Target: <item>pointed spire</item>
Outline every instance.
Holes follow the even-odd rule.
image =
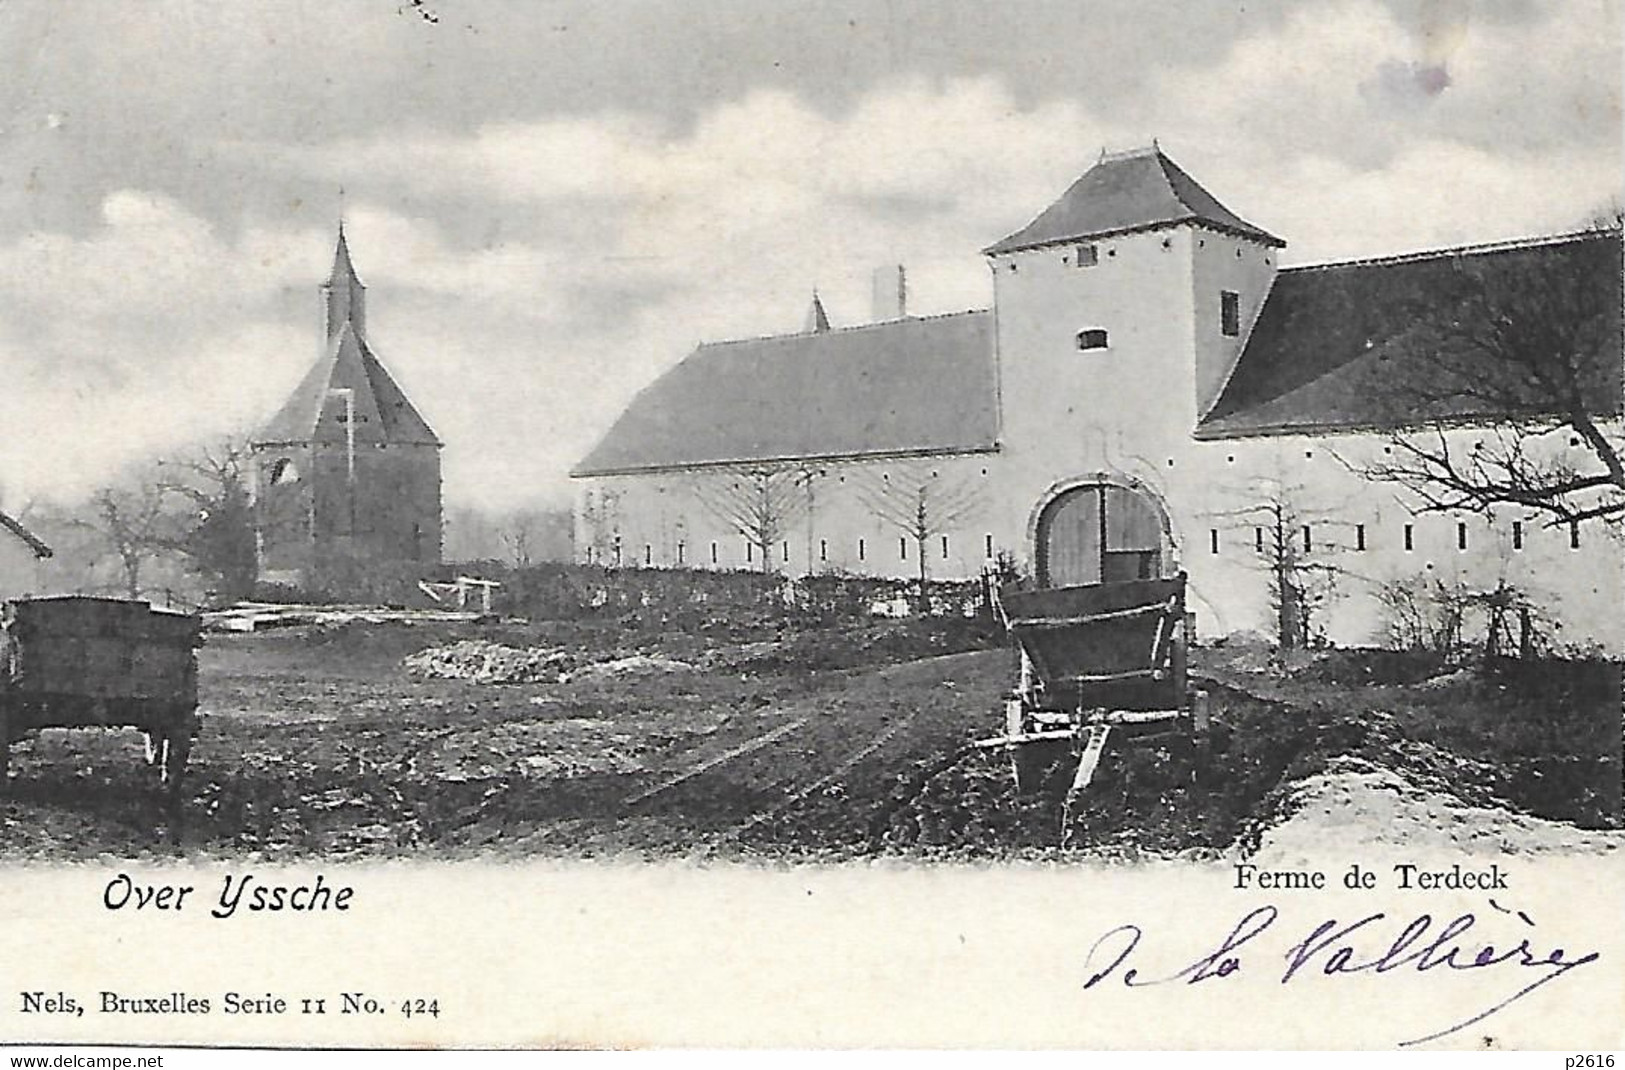
[[[365,336],[365,287],[356,273],[350,255],[342,218],[339,223],[332,272],[321,288],[325,300],[326,326],[325,337],[330,342],[346,323],[351,323],[359,335]]]
[[[333,267],[329,279],[329,284],[344,282],[352,282],[357,285],[362,285],[355,271],[349,252],[343,219],[339,220]]]
[[[813,292],[811,304],[808,310],[804,327],[804,333],[824,333],[831,330],[830,322],[816,289]]]

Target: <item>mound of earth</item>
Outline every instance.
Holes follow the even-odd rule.
[[[562,649],[535,648],[521,649],[483,640],[463,640],[451,644],[427,648],[406,657],[402,665],[416,677],[431,679],[466,680],[484,684],[509,684],[546,681],[555,682],[568,672],[575,659]]]

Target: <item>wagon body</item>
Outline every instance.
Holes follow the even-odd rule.
[[[1000,611],[1020,656],[1020,677],[1005,706],[1005,734],[984,744],[1005,747],[1010,753],[1019,791],[1033,791],[1065,756],[1078,761],[1068,796],[1068,810],[1079,792],[1089,784],[1110,738],[1122,742],[1169,736],[1195,741],[1206,728],[1206,695],[1189,690],[1186,673],[1186,576],[1182,573],[1169,577],[1033,590],[1004,589],[999,596]]]
[[[17,600],[0,606],[0,779],[4,776],[10,743],[40,728],[132,727],[148,736],[149,752],[167,783],[177,781],[197,728],[197,667],[195,654],[201,623],[197,616],[155,609],[146,602],[76,596]]]

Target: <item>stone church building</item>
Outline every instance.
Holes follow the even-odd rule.
[[[257,434],[251,443],[260,577],[263,581],[301,585],[325,575],[351,574],[369,563],[439,563],[442,545],[441,442],[374,353],[367,332],[366,289],[354,269],[341,223],[330,278],[321,286],[324,320],[320,357],[280,410]]]
[[[969,578],[1006,554],[1051,585],[1187,571],[1199,635],[1276,631],[1270,581],[1284,553],[1318,604],[1310,634],[1356,646],[1390,639],[1396,592],[1512,588],[1528,596],[1564,643],[1621,646],[1621,546],[1602,523],[1553,526],[1538,508],[1433,512],[1400,483],[1370,478],[1414,434],[1466,456],[1503,447],[1510,420],[1495,404],[1431,388],[1427,366],[1450,338],[1418,330],[1418,301],[1446,311],[1462,277],[1514,282],[1525,273],[1602,277],[1619,293],[1620,234],[1608,231],[1291,268],[1279,266],[1284,240],[1235,215],[1156,147],[1102,158],[1028,225],[983,250],[995,284],[992,309],[913,318],[895,301],[876,323],[834,330],[817,299],[801,333],[704,345],[644,389],[577,468],[577,555],[614,566],[847,571],[900,577]],[[1620,430],[1621,351],[1617,318],[1581,373],[1585,405],[1612,433]],[[1582,469],[1597,462],[1572,432],[1551,422],[1522,447]]]

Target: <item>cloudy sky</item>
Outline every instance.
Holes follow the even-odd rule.
[[[127,460],[266,419],[318,354],[317,286],[329,268],[340,196],[358,270],[370,288],[369,333],[374,346],[445,441],[448,501],[501,508],[560,500],[569,467],[587,451],[635,391],[701,341],[798,329],[815,285],[837,326],[867,319],[870,270],[888,261],[907,264],[915,313],[985,307],[991,288],[979,249],[1027,222],[1100,154],[1159,140],[1167,152],[1240,215],[1288,239],[1287,264],[1568,230],[1619,195],[1621,176],[1621,0],[1249,0],[1238,2],[887,0],[482,3],[470,0],[144,3],[15,1],[0,5],[0,477],[6,499],[82,495]]]

